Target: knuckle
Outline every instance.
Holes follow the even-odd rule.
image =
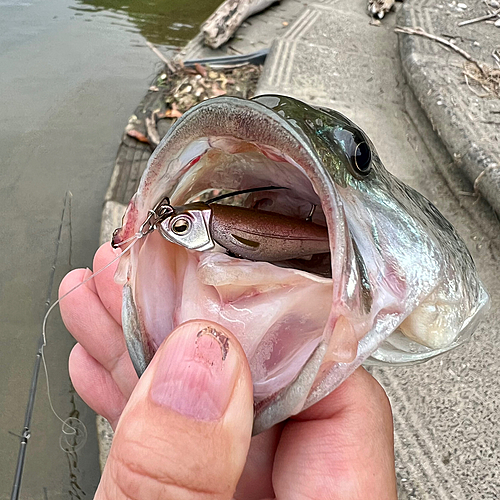
[[[200,463],[195,456],[190,455],[189,463],[178,456],[179,446],[169,438],[164,436],[155,438],[154,442],[137,439],[132,433],[122,433],[118,449],[112,449],[111,477],[116,486],[128,498],[135,499],[145,498],[182,499],[216,499],[231,498],[231,482],[221,480],[216,467],[212,468],[206,463]]]

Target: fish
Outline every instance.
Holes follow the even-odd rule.
[[[123,329],[130,355],[139,376],[143,373],[162,341],[180,324],[193,319],[213,321],[232,331],[243,347],[251,369],[254,392],[254,433],[259,433],[313,405],[334,390],[361,364],[397,365],[421,362],[461,345],[469,339],[486,311],[490,299],[479,277],[471,255],[454,228],[430,201],[387,171],[366,133],[341,113],[331,109],[313,106],[287,96],[268,94],[248,100],[224,96],[205,101],[191,108],[173,125],[154,152],[111,243],[118,246],[137,236],[136,244],[122,257],[114,279],[123,285]],[[324,242],[316,249],[308,247],[298,255],[276,253],[276,245],[272,245],[273,259],[266,249],[253,259],[250,247],[270,237],[274,226],[287,226],[289,220],[308,232],[311,223]],[[209,244],[190,249],[166,233],[174,214],[193,214],[196,207],[203,207]],[[261,240],[248,242],[248,236],[235,238],[231,231],[220,238],[217,224],[209,224],[210,218],[226,212],[229,230],[237,212],[248,218]],[[147,223],[162,199],[169,206],[157,224]],[[266,216],[269,221],[265,234],[259,226]],[[277,231],[284,244],[288,238]],[[175,226],[185,231],[184,223]]]

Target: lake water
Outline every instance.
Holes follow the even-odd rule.
[[[69,225],[65,222],[52,298],[56,297],[58,281],[73,267],[91,267],[93,254],[98,244],[102,203],[124,126],[161,65],[145,43],[146,39],[160,46],[165,53],[182,45],[197,33],[199,25],[218,5],[219,0],[200,2],[181,0],[146,1],[0,0],[0,206],[2,215],[0,265],[1,370],[0,399],[1,410],[0,499],[10,498],[19,444],[16,434],[21,434],[31,377],[44,312],[64,197],[67,189],[73,192],[71,265],[69,261]],[[92,498],[99,478],[94,415],[72,390],[67,371],[67,359],[74,342],[65,329],[56,310],[49,322],[46,353],[54,405],[62,417],[77,416],[86,424],[89,434],[87,443],[77,454],[67,455],[60,448],[61,425],[50,412],[43,373],[39,380],[20,498],[65,499]]]

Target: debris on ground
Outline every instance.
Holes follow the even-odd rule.
[[[368,12],[373,18],[377,19],[381,19],[390,11],[394,8],[395,0],[368,0],[367,7]],[[379,25],[374,23],[370,23],[374,25]],[[396,0],[401,2],[404,0]]]
[[[463,21],[459,23],[458,24],[459,27],[465,26],[471,24],[484,21],[492,20],[496,17],[498,19],[494,22],[495,26],[500,20],[500,8],[499,8],[494,11],[491,12],[491,11],[487,14],[474,18]],[[494,3],[498,6],[498,2]],[[490,5],[492,4],[488,4],[486,5]]]
[[[232,37],[240,25],[250,16],[266,9],[274,3],[280,2],[277,0],[226,0],[204,23],[201,28],[204,38],[205,44],[214,49],[218,48]]]
[[[197,63],[194,68],[179,67],[175,73],[163,78],[161,74],[157,86],[165,92],[165,101],[168,109],[177,110],[182,114],[195,104],[210,98],[225,95],[247,98],[253,97],[261,71],[261,66],[248,65],[232,68],[215,70]]]
[[[491,97],[500,98],[500,68],[494,68],[486,64],[474,62],[474,63],[467,62],[464,65],[463,73],[468,87],[472,91],[479,97]],[[480,88],[478,89],[474,88],[474,85]]]
[[[157,145],[175,119],[179,118],[189,109],[196,104],[208,99],[224,95],[249,99],[254,95],[260,75],[262,71],[262,66],[250,64],[241,65],[237,67],[215,69],[196,62],[193,67],[186,67],[180,62],[169,61],[169,65],[165,66],[164,71],[158,75],[149,90],[147,105],[140,107],[130,119],[126,129],[126,134],[142,142],[148,142],[153,148]],[[160,123],[168,120],[168,124]]]
[[[470,90],[480,97],[500,98],[500,66],[495,68],[484,62],[479,61],[474,58],[467,52],[448,39],[434,35],[425,31],[419,27],[396,27],[395,31],[403,34],[420,36],[437,42],[453,50],[460,55],[466,60],[463,67],[463,73],[466,83]],[[499,65],[500,58],[495,49],[492,56]]]

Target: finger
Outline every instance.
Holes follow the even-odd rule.
[[[107,419],[114,429],[127,402],[125,398],[108,371],[98,362],[91,356],[87,352],[80,344],[76,344],[72,350],[69,359],[69,371],[71,379],[76,391],[89,407]]]
[[[60,303],[61,315],[66,327],[77,341],[81,344],[88,353],[108,370],[124,395],[128,398],[137,382],[137,377],[128,353],[121,328],[106,310],[97,294],[88,286],[89,282],[69,293]],[[83,281],[91,272],[78,269],[67,274],[61,283],[59,290],[60,297]]]
[[[142,498],[230,500],[242,471],[250,442],[253,419],[253,395],[250,371],[243,350],[233,335],[218,325],[203,321],[192,321],[179,326],[162,345],[139,382],[120,419],[111,450],[96,497],[100,499]]]
[[[120,260],[118,260],[95,276],[95,285],[99,296],[105,308],[116,322],[121,325],[122,290],[122,286],[115,283],[114,276]],[[114,250],[108,241],[98,249],[94,257],[93,266],[94,273],[102,269],[111,262],[119,255],[121,254],[121,250]]]
[[[389,402],[382,387],[361,367],[329,396],[288,422],[283,432],[276,454],[274,466],[273,484],[277,500],[294,498],[298,500],[313,498],[350,500],[359,499],[388,500],[397,499],[394,459],[392,416]]]
[[[284,424],[277,424],[270,429],[255,436],[252,439],[245,467],[239,482],[234,496],[235,500],[261,500],[267,498],[274,498],[275,495],[272,483],[272,473],[276,450],[280,439],[282,429]]]

